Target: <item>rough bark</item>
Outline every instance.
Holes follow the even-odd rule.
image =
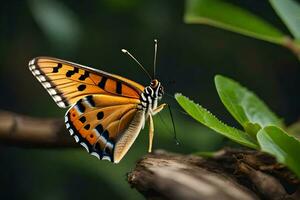
[[[135,169],[128,175],[128,180],[132,187],[136,188],[140,192],[148,199],[206,199],[204,200],[217,199],[231,200],[240,199],[300,199],[300,193],[299,180],[287,169],[284,166],[277,164],[273,157],[256,151],[248,150],[225,149],[215,154],[213,157],[205,158],[193,155],[185,155],[170,153],[162,151],[156,151],[152,154],[147,155],[138,162]]]

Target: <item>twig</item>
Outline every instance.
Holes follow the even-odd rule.
[[[65,127],[63,118],[60,119],[50,118],[45,119],[37,118],[21,115],[14,113],[0,110],[0,142],[2,143],[32,147],[75,147],[77,146],[72,137],[68,133]]]

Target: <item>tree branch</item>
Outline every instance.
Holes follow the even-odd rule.
[[[63,119],[57,119],[49,118],[43,119],[37,118],[21,115],[14,113],[0,110],[0,140],[2,143],[34,147],[75,147],[77,146],[72,137],[70,137],[65,127]]]
[[[217,153],[211,158],[203,158],[198,156],[177,154],[160,151],[156,151],[152,154],[147,155],[137,163],[136,167],[128,176],[128,180],[132,187],[134,187],[148,199],[201,199],[209,200],[216,199],[232,200],[261,199],[300,199],[300,188],[299,181],[291,172],[281,165],[277,164],[273,157],[267,155],[260,152],[249,150],[226,149]]]

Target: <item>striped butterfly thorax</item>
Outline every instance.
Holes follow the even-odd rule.
[[[154,128],[152,116],[161,111],[165,104],[158,105],[158,100],[163,96],[163,88],[158,80],[153,79],[150,85],[145,87],[135,82],[123,77],[56,58],[46,57],[37,57],[29,62],[29,68],[33,74],[39,81],[52,97],[58,106],[62,108],[69,108],[65,116],[66,127],[77,143],[81,144],[90,154],[95,156],[100,159],[105,159],[115,163],[119,162],[127,152],[144,126],[146,121],[149,120],[149,151],[151,151]]]

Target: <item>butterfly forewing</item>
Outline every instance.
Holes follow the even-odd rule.
[[[85,96],[95,94],[107,94],[121,96],[138,99],[144,88],[143,86],[125,78],[98,70],[70,62],[54,58],[46,57],[39,57],[29,61],[29,67],[34,75],[42,84],[52,97],[57,104],[59,106],[63,108],[67,107],[77,102],[77,101]]]

